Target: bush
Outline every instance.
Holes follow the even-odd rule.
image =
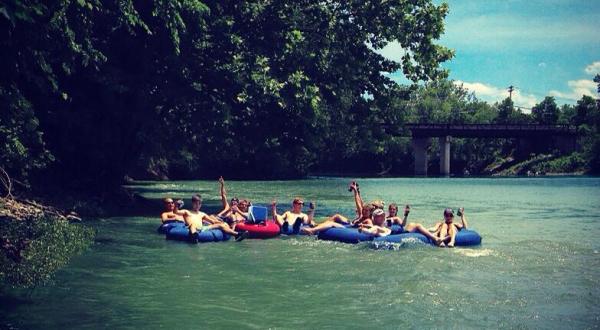
[[[6,250],[0,250],[0,287],[6,286],[28,288],[43,284],[50,280],[55,271],[67,264],[71,257],[80,253],[90,246],[95,234],[93,230],[81,224],[73,223],[50,216],[17,220],[6,217],[0,218],[0,237],[4,242],[9,241],[13,244],[20,245],[25,248],[20,252],[20,261],[10,257]]]
[[[531,167],[531,170],[535,172],[548,173],[571,173],[585,170],[586,160],[582,154],[576,152],[569,155],[557,158],[547,161],[538,163]]]

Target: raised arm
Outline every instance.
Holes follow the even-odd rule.
[[[462,229],[467,229],[468,225],[468,223],[464,212],[464,208],[462,207],[460,208],[459,209],[460,215],[461,217]]]
[[[352,181],[350,185],[350,190],[353,192],[355,201],[356,209],[359,217],[363,216],[362,215],[363,202],[358,189],[358,184],[354,181]]]
[[[221,175],[221,177],[219,177],[220,191],[221,198],[223,209],[223,211],[225,211],[229,209],[229,205],[227,200],[226,191],[224,185],[224,179]]]
[[[316,206],[316,203],[314,202],[310,202],[309,206],[309,210],[307,214],[308,220],[308,224],[311,225],[316,225],[316,223],[314,221],[314,214]]]
[[[404,226],[406,226],[409,213],[410,213],[410,205],[407,204],[405,207],[405,208],[401,225]]]
[[[272,220],[280,226],[284,225],[283,224],[283,216],[279,215],[277,212],[277,204],[276,200],[273,200],[271,204],[272,216]]]

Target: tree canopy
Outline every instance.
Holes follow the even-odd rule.
[[[447,5],[435,5],[429,1],[207,1],[119,1],[69,0],[65,1],[7,0],[0,8],[2,75],[0,83],[2,144],[4,166],[21,180],[37,173],[34,169],[61,169],[50,173],[63,182],[114,184],[130,173],[168,173],[174,176],[194,174],[213,175],[217,172],[239,176],[286,177],[304,175],[317,159],[315,152],[332,144],[343,147],[342,154],[352,154],[354,134],[369,123],[386,117],[384,103],[402,94],[400,88],[382,73],[401,70],[413,81],[437,79],[447,73],[437,65],[453,56],[451,51],[433,42],[442,34]],[[375,51],[394,41],[401,45],[404,52],[401,63],[387,60]]]
[[[565,121],[583,125],[599,112],[588,98],[575,108],[560,109],[550,96],[534,108],[532,117],[515,109],[510,99],[491,106],[446,78],[448,73],[439,65],[453,56],[453,51],[435,43],[443,33],[448,6],[427,0],[352,1],[291,1],[105,0],[6,0],[0,6],[0,121],[0,165],[24,186],[35,181],[41,187],[57,185],[74,188],[90,185],[96,189],[109,189],[123,182],[125,175],[141,178],[188,178],[225,176],[241,178],[286,178],[303,176],[312,171],[374,171],[402,173],[410,169],[412,157],[408,138],[392,134],[386,127],[402,132],[405,122],[527,122],[554,123]],[[465,146],[462,163],[487,162],[505,148],[494,141]],[[395,41],[402,47],[402,61],[396,62],[383,57],[377,51]],[[398,71],[417,84],[400,86],[385,74]]]

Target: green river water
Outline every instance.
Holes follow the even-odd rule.
[[[410,220],[430,225],[441,218],[443,208],[464,206],[471,226],[483,236],[481,247],[444,249],[415,243],[393,249],[378,249],[367,243],[356,245],[320,241],[312,237],[283,237],[267,240],[248,240],[238,243],[232,241],[194,245],[166,240],[155,231],[159,221],[157,217],[117,217],[87,221],[99,230],[97,240],[93,247],[59,271],[53,283],[35,290],[3,312],[10,325],[19,328],[175,328],[180,329],[253,328],[597,328],[600,324],[600,231],[600,178],[580,177],[556,178],[411,178],[359,180],[364,198],[412,205]],[[276,197],[283,209],[295,195],[317,202],[317,217],[337,212],[352,215],[354,206],[346,178],[315,178],[295,181],[227,181],[229,194],[264,204]],[[217,181],[187,181],[181,182],[141,183],[131,188],[148,198],[158,199],[168,195],[186,198],[187,207],[191,193],[201,192],[205,200],[204,210],[215,211],[219,204]],[[156,215],[162,210],[157,202]]]

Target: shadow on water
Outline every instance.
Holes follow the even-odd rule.
[[[19,306],[24,305],[30,305],[35,304],[33,300],[26,296],[21,296],[17,297],[12,295],[9,293],[0,293],[0,310],[9,312],[16,310]]]
[[[95,237],[97,238],[93,241],[97,244],[103,244],[107,245],[109,244],[113,244],[117,243],[117,240],[114,239],[109,237]]]

